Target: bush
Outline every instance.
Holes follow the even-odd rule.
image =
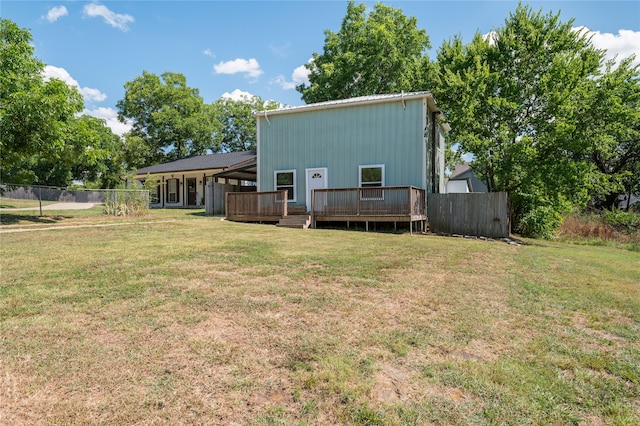
[[[621,232],[630,233],[636,231],[640,228],[640,213],[630,212],[620,210],[616,209],[617,210],[607,211],[604,214],[604,218],[606,223]]]
[[[520,217],[516,226],[516,232],[525,236],[549,239],[553,237],[561,226],[563,218],[557,210],[550,206],[536,206],[526,212]]]
[[[626,214],[620,215],[619,211],[607,212],[600,214],[575,211],[565,218],[562,224],[558,237],[560,240],[579,244],[598,245],[608,245],[634,251],[640,251],[640,229],[637,225],[637,218],[638,214],[636,214],[635,227],[631,225],[624,225],[629,218],[625,219]],[[629,222],[632,224],[634,219]]]
[[[149,192],[146,190],[115,190],[108,195],[105,200],[105,206],[104,213],[108,215],[127,216],[143,216],[148,213],[149,203]]]

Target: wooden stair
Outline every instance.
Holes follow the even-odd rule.
[[[281,227],[301,229],[307,229],[311,222],[311,215],[294,214],[296,215],[288,215],[280,219],[280,220],[276,226]]]

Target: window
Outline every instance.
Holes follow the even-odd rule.
[[[167,203],[178,203],[179,201],[179,190],[178,179],[168,179],[167,182]]]
[[[366,200],[383,200],[383,191],[379,188],[384,186],[384,165],[368,165],[366,166],[359,166],[359,187],[364,188],[372,188],[370,189],[361,190],[361,199]]]
[[[160,193],[161,187],[162,186],[158,185],[154,189],[150,190],[150,203],[152,204],[156,204],[160,202]]]
[[[296,170],[284,170],[282,171],[275,171],[274,174],[275,186],[275,190],[288,190],[288,201],[296,202]]]

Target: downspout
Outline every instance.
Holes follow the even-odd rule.
[[[432,111],[431,116],[431,136],[432,140],[431,147],[431,190],[433,194],[439,192],[439,187],[436,191],[436,156],[437,151],[436,130],[436,113]]]

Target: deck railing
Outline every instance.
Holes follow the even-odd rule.
[[[287,190],[282,191],[264,192],[230,192],[225,195],[225,209],[227,220],[250,221],[276,221],[287,215]]]
[[[354,217],[365,216],[370,217],[385,216],[414,218],[425,216],[425,190],[411,186],[406,187],[376,187],[329,189],[318,189],[313,191],[312,200],[312,214],[316,217]]]

